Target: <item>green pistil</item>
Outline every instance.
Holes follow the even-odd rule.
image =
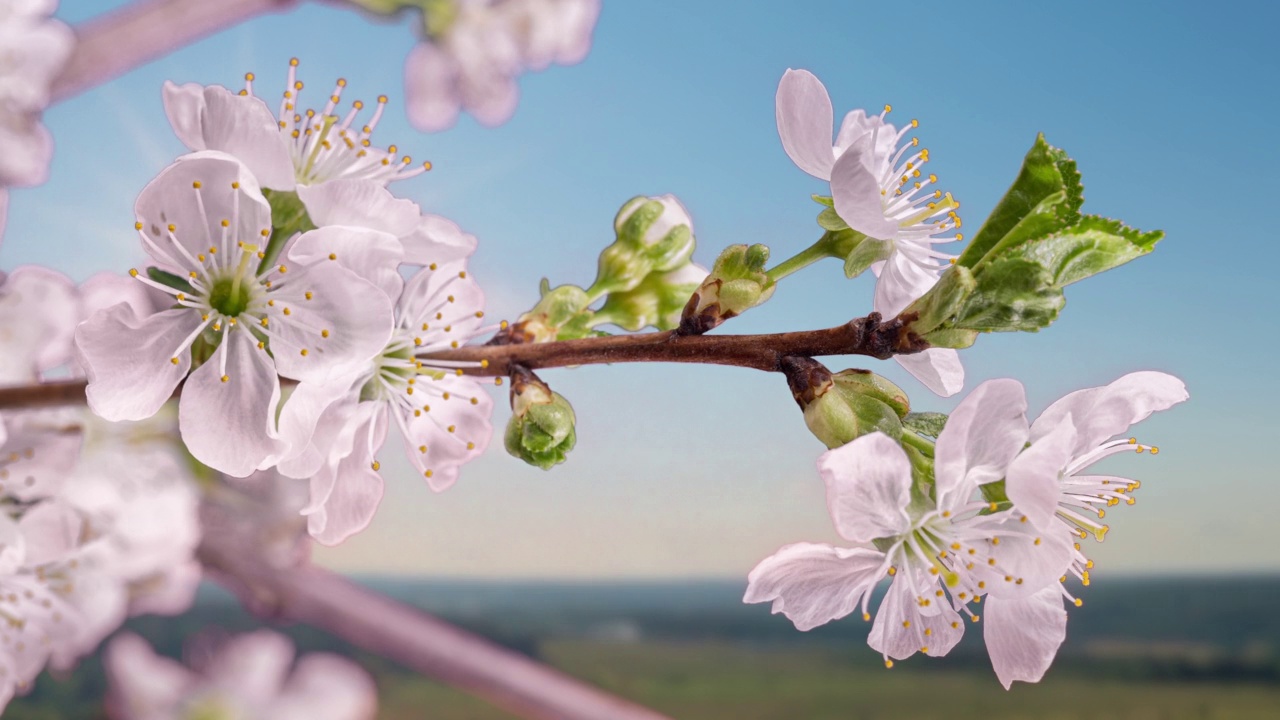
[[[241,275],[238,273],[231,277],[225,277],[215,280],[208,297],[210,307],[224,316],[233,318],[238,316],[248,308],[251,300],[250,287],[241,284]]]

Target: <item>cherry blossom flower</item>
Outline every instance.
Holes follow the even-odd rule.
[[[285,450],[274,429],[280,389],[278,376],[322,382],[362,366],[385,346],[392,330],[391,302],[377,286],[362,276],[375,276],[399,262],[401,250],[395,239],[376,232],[340,227],[324,228],[297,235],[285,245],[280,263],[261,269],[262,246],[271,232],[271,210],[246,166],[225,153],[206,151],[182,157],[143,189],[136,206],[138,234],[159,270],[173,276],[168,285],[132,269],[135,279],[173,297],[177,307],[139,319],[125,303],[99,311],[76,329],[77,346],[89,383],[86,396],[93,411],[108,420],[138,420],[152,416],[186,378],[178,412],[183,441],[198,461],[240,478],[274,463]],[[178,290],[172,278],[188,285]]]
[[[1138,481],[1106,475],[1084,474],[1097,462],[1116,453],[1130,452],[1158,454],[1158,448],[1139,443],[1136,438],[1122,438],[1133,424],[1189,398],[1182,380],[1164,373],[1147,371],[1126,374],[1109,385],[1073,392],[1049,406],[1032,424],[1029,431],[1030,446],[1017,457],[1009,469],[1007,492],[1016,507],[1043,531],[1062,531],[1082,538],[1093,536],[1101,541],[1109,527],[1099,521],[1105,517],[1105,509],[1122,503],[1135,504],[1131,493],[1141,485]],[[1078,551],[1073,570],[1084,580],[1091,565]]]
[[[249,167],[261,187],[287,191],[340,179],[364,179],[380,185],[418,175],[430,168],[430,163],[414,166],[409,156],[398,157],[395,144],[384,149],[373,146],[371,137],[381,118],[389,98],[380,95],[369,120],[359,120],[366,104],[357,99],[343,115],[338,108],[348,83],[340,78],[319,109],[304,109],[301,102],[304,83],[297,78],[298,59],[290,60],[288,79],[276,114],[254,91],[255,74],[246,74],[245,89],[236,94],[222,86],[165,82],[163,93],[166,115],[179,138],[191,151],[212,150],[228,153]]]
[[[19,267],[0,281],[0,385],[13,385],[36,382],[44,373],[69,361],[72,356],[74,327],[79,318],[79,300],[74,283],[60,273],[37,266]]]
[[[482,326],[483,293],[461,263],[443,266],[433,265],[414,275],[399,292],[400,275],[387,276],[382,287],[397,298],[395,332],[380,354],[354,375],[328,383],[301,382],[282,408],[280,434],[290,440],[295,453],[278,464],[282,474],[311,479],[311,502],[305,510],[310,533],[321,543],[335,545],[368,525],[383,494],[383,483],[376,458],[392,422],[399,429],[409,459],[435,492],[444,491],[456,481],[460,466],[483,453],[491,436],[492,401],[479,382],[462,374],[462,365],[419,358],[426,353],[459,346],[472,338],[497,328]]]
[[[73,47],[75,37],[65,25],[49,18],[56,8],[57,0],[11,0],[0,5],[0,234],[3,233],[7,211],[7,187],[39,185],[45,181],[52,152],[52,139],[40,121],[40,114],[50,101],[50,85],[62,68]]]
[[[108,710],[113,720],[175,720],[179,718],[270,718],[274,720],[371,720],[376,712],[376,688],[369,675],[349,660],[328,653],[311,653],[294,662],[294,650],[289,640],[278,633],[262,630],[228,639],[197,673],[170,659],[156,655],[142,638],[132,634],[121,634],[108,647],[104,664],[110,684]]]
[[[803,631],[862,609],[863,619],[872,619],[868,609],[872,589],[887,572],[893,579],[873,623],[868,644],[885,656],[887,665],[920,652],[934,656],[945,655],[963,635],[962,611],[976,623],[979,617],[967,607],[984,595],[1015,600],[1030,597],[1055,582],[1069,562],[1069,546],[1054,536],[1039,536],[1018,514],[975,497],[979,486],[999,479],[1026,440],[1025,399],[1020,384],[1010,380],[993,380],[980,385],[956,408],[938,439],[934,456],[935,480],[930,498],[913,481],[912,463],[899,444],[882,433],[872,433],[822,455],[817,466],[827,486],[828,506],[838,533],[847,540],[873,547],[839,548],[810,542],[786,546],[751,570],[745,602],[773,601],[773,612],[786,614]],[[1003,635],[987,633],[988,649],[994,659],[1010,654]]]
[[[955,211],[960,205],[948,194],[934,188],[938,180],[935,174],[922,175],[921,167],[930,160],[928,149],[920,148],[918,138],[906,136],[919,125],[914,119],[900,129],[885,120],[890,107],[874,117],[859,109],[846,114],[833,145],[833,106],[824,85],[809,71],[788,69],[780,82],[776,98],[776,119],[784,150],[800,169],[830,183],[835,210],[850,227],[868,238],[865,242],[885,243],[886,259],[870,266],[877,279],[873,309],[887,317],[894,317],[934,285],[951,256],[933,249],[933,245],[964,240],[956,231],[962,221]],[[956,350],[933,347],[919,354],[894,356],[900,364],[936,394],[951,396],[963,387],[963,369]]]
[[[452,6],[453,16],[439,29],[412,50],[405,64],[405,82],[409,119],[419,130],[438,131],[452,126],[463,109],[483,124],[493,126],[507,121],[513,115],[519,95],[516,79],[525,70],[543,70],[553,63],[569,65],[583,61],[590,47],[592,34],[600,9],[600,0],[457,0]]]

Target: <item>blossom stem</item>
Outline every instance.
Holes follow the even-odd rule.
[[[766,275],[775,282],[815,262],[831,256],[828,239],[825,235],[812,245],[780,263],[770,270],[766,271]]]
[[[263,560],[261,553],[236,546],[233,533],[209,533],[198,553],[213,578],[236,593],[248,607],[261,615],[292,620],[318,627],[367,651],[392,660],[482,698],[517,715],[532,720],[664,720],[666,716],[601,691],[567,675],[444,622],[428,614],[361,587],[336,574],[307,565],[282,569]]]
[[[53,84],[52,93],[55,102],[72,97],[180,48],[200,38],[264,13],[285,10],[296,4],[299,0],[137,0],[126,7],[96,18],[76,28],[77,41],[76,48],[63,71]]]
[[[756,335],[684,335],[671,331],[537,343],[527,342],[518,323],[499,333],[489,345],[469,346],[421,354],[416,357],[429,367],[432,360],[447,362],[471,376],[507,376],[514,364],[535,369],[626,362],[671,362],[725,365],[782,373],[784,357],[805,356],[861,355],[885,360],[895,355],[917,353],[930,347],[910,330],[910,319],[901,316],[885,321],[877,312],[836,327],[818,330]],[[40,407],[84,403],[86,382],[77,380],[0,388],[0,409]]]

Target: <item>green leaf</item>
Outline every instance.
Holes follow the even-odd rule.
[[[1144,232],[1126,226],[1119,221],[1093,216],[1086,216],[1076,225],[1033,240],[1017,248],[1016,256],[1036,261],[1050,271],[1055,286],[1062,287],[1118,266],[1151,251],[1164,234],[1160,231]]]
[[[924,337],[931,347],[962,349],[972,346],[976,340],[978,333],[972,330],[952,329],[939,329],[928,333]]]
[[[814,194],[810,196],[815,202],[828,208],[834,208],[834,201],[832,197]]]
[[[957,260],[958,264],[974,268],[1025,218],[1038,209],[1051,211],[1050,215],[1040,218],[1037,222],[1053,220],[1058,228],[1075,224],[1079,219],[1079,209],[1083,202],[1083,188],[1075,162],[1063,151],[1048,144],[1041,133],[1025,158],[1019,175]],[[1063,196],[1047,208],[1040,204],[1057,193]]]
[[[1023,258],[1008,257],[996,259],[987,266],[978,278],[977,286],[957,315],[951,328],[981,331],[1036,331],[1051,324],[1055,320],[1065,301],[1061,289],[1054,284],[1051,272],[1036,261]]]
[[[892,245],[888,242],[866,237],[854,247],[845,259],[844,266],[844,271],[847,278],[853,278],[865,271],[874,263],[888,259],[893,250]]]
[[[826,230],[836,232],[849,229],[847,224],[836,212],[833,208],[825,208],[817,217],[817,224]]]
[[[153,266],[146,269],[146,274],[151,280],[186,293],[190,293],[194,294],[194,290],[186,279]]]
[[[908,429],[919,434],[937,438],[943,429],[948,418],[946,414],[934,412],[913,412],[907,414],[902,420],[903,425]]]

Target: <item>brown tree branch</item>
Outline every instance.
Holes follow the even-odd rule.
[[[726,365],[775,372],[784,372],[783,358],[841,355],[858,355],[886,359],[894,355],[916,353],[929,346],[909,329],[913,317],[903,315],[884,322],[877,312],[836,327],[819,330],[757,335],[682,335],[672,331],[538,343],[525,342],[516,324],[495,338],[496,344],[470,346],[420,355],[425,365],[437,361],[484,363],[477,366],[463,368],[463,374],[482,376],[510,376],[512,366],[517,364],[531,370],[593,364],[639,362],[671,362]],[[29,408],[84,403],[86,382],[79,380],[0,388],[0,409]]]
[[[198,39],[262,14],[291,8],[299,0],[139,0],[132,4],[76,27],[77,45],[65,68],[53,84],[52,93],[55,102],[74,96],[189,44]]]

